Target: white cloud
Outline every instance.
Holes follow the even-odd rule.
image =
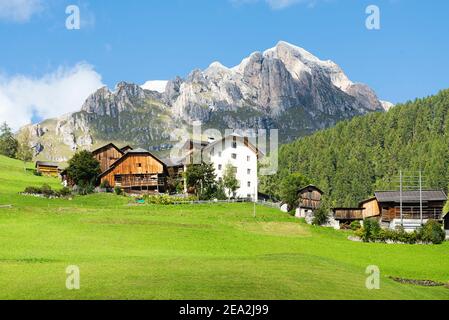
[[[40,12],[43,7],[42,0],[0,0],[0,20],[10,21],[15,22],[27,22],[35,14]]]
[[[87,97],[98,89],[104,86],[100,76],[91,65],[84,63],[80,63],[72,68],[68,68],[60,67],[54,72],[37,79],[21,75],[10,77],[0,75],[0,122],[5,121],[15,130],[31,122],[32,117],[36,114],[43,118],[51,118],[79,110]]]

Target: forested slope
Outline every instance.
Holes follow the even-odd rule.
[[[376,190],[394,189],[399,170],[423,170],[428,187],[447,189],[449,181],[449,90],[444,90],[436,95],[397,106],[385,113],[374,113],[341,122],[333,128],[325,130],[280,147],[279,161],[280,171],[276,176],[261,178],[261,191],[277,195],[277,184],[290,173],[297,172],[310,178],[317,185],[325,191],[333,205],[353,206]]]

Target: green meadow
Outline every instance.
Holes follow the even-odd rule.
[[[311,226],[275,209],[257,206],[257,217],[253,218],[253,204],[182,205],[170,206],[136,205],[131,199],[108,194],[52,200],[18,195],[27,186],[40,186],[46,182],[55,188],[60,188],[59,180],[34,176],[30,171],[25,171],[21,162],[0,157],[0,205],[13,205],[0,209],[0,299],[449,299],[449,289],[444,287],[423,287],[394,282],[389,276],[421,280],[431,280],[449,283],[449,243],[436,246],[371,244],[352,242],[346,239],[351,233]],[[381,273],[379,290],[368,290],[365,285],[367,275],[364,270],[371,265],[379,266]],[[80,290],[67,290],[66,285],[66,267],[76,265],[80,270]]]

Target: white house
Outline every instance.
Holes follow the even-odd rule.
[[[220,140],[211,142],[201,150],[203,162],[213,163],[218,180],[223,179],[226,167],[230,164],[235,170],[237,180],[239,181],[239,188],[234,195],[238,198],[250,198],[257,201],[258,189],[258,160],[260,153],[258,149],[250,142],[248,138],[236,134],[232,134]]]

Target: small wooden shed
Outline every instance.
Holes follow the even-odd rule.
[[[308,215],[313,214],[315,210],[319,208],[321,204],[322,197],[324,192],[317,187],[313,185],[308,185],[298,191],[298,200],[299,206],[296,212],[296,217],[300,218],[304,218]]]
[[[45,176],[58,177],[60,173],[59,165],[58,164],[53,162],[37,161],[35,167],[37,172]]]

